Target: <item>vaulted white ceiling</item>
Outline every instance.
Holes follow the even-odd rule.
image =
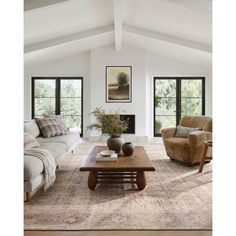
[[[25,48],[25,62],[38,59],[54,59],[64,57],[109,44],[114,44],[114,50],[118,51],[122,50],[122,45],[127,44],[143,48],[150,52],[173,57],[190,58],[194,57],[207,62],[211,61],[211,49],[212,23],[211,0],[66,0],[25,0],[24,22]]]

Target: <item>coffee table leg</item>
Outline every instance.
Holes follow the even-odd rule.
[[[94,190],[97,184],[97,172],[95,171],[90,171],[88,179],[88,187],[92,190]]]
[[[146,180],[144,171],[138,171],[137,174],[136,182],[139,189],[139,190],[143,190],[145,188],[146,184]]]

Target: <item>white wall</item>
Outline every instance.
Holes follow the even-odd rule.
[[[93,49],[89,52],[80,54],[72,57],[61,60],[49,62],[32,67],[25,67],[24,100],[24,119],[31,119],[31,76],[82,76],[84,79],[84,133],[87,137],[89,134],[85,129],[90,122],[91,117],[88,115],[95,107],[102,106],[106,111],[114,112],[118,109],[124,114],[136,114],[136,135],[153,137],[153,76],[202,76],[206,77],[206,115],[212,115],[212,89],[211,68],[209,64],[203,67],[202,63],[197,64],[187,60],[183,61],[165,57],[160,55],[148,53],[144,49],[128,46],[122,46],[122,52],[116,52],[113,45]],[[132,103],[106,103],[105,81],[106,77],[105,72],[106,66],[123,66],[132,66]]]
[[[111,47],[106,47],[95,49],[91,51],[91,108],[93,109],[96,107],[102,106],[106,111],[114,112],[119,109],[122,114],[135,114],[136,136],[147,136],[146,123],[147,123],[145,113],[146,115],[146,83],[145,78],[146,74],[145,52],[144,50],[131,47],[127,47],[123,48],[121,52],[116,52],[113,46],[109,46]],[[106,66],[132,66],[132,103],[106,103],[105,72]]]

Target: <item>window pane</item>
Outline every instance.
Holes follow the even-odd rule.
[[[55,80],[35,80],[35,97],[55,97]]]
[[[176,112],[176,98],[159,98],[158,104],[157,105],[155,109],[156,109],[156,115],[174,115],[176,114],[175,110]]]
[[[181,97],[201,97],[202,95],[202,80],[187,80],[183,79],[185,80],[181,80]]]
[[[201,115],[202,113],[202,99],[200,98],[182,98],[181,103],[182,109],[181,114],[182,116],[187,115]]]
[[[155,84],[156,92],[155,90],[155,95],[161,97],[176,97],[176,80],[171,80],[167,79],[165,80],[157,79]]]
[[[166,79],[156,79],[155,82],[155,100],[154,104],[155,108],[155,125],[154,123],[155,130],[155,134],[160,134],[160,129],[164,127],[168,127],[175,126],[176,124],[176,80]]]
[[[81,98],[61,98],[61,114],[64,115],[81,115]]]
[[[160,129],[166,127],[175,127],[176,125],[176,117],[174,116],[156,116],[155,119],[155,134],[160,134]]]
[[[61,97],[81,97],[81,80],[61,80]]]
[[[44,113],[51,115],[55,114],[55,98],[35,98],[35,116],[40,116]]]
[[[80,129],[81,127],[81,116],[63,116],[64,118],[64,122],[65,120],[66,127],[71,128],[75,128]]]

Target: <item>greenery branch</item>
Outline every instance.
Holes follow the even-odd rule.
[[[109,134],[112,137],[120,137],[123,132],[127,130],[128,126],[128,120],[122,119],[121,119],[119,114],[116,112],[115,114],[109,113],[111,114],[108,114],[100,107],[94,109],[94,111],[89,114],[92,115],[95,117],[95,121],[90,125],[87,126],[87,129],[93,130],[94,129],[99,130],[103,133],[105,134]]]

